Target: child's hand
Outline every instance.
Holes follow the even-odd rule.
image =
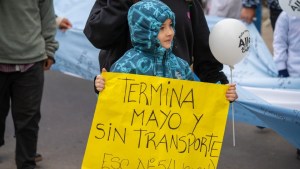
[[[95,82],[95,86],[98,91],[100,92],[104,90],[105,86],[105,80],[103,76],[101,75],[97,75]],[[103,67],[102,72],[107,72],[105,68],[104,69]]]
[[[236,92],[236,84],[228,84],[229,86],[228,90],[226,92],[226,96],[227,100],[232,102],[235,101],[238,97],[237,93]]]

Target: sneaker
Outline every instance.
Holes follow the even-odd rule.
[[[257,128],[263,130],[265,127],[260,126],[256,126]]]
[[[4,145],[4,139],[2,140],[1,138],[0,143],[0,147]]]
[[[35,158],[35,162],[39,162],[43,160],[42,155],[38,153],[36,153]]]

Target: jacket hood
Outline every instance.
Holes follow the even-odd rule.
[[[160,42],[157,38],[158,34],[163,23],[168,19],[172,19],[172,27],[175,32],[175,16],[169,7],[162,2],[158,0],[143,0],[139,2],[132,5],[128,12],[128,21],[130,32],[132,44],[134,48],[140,50],[144,52],[155,54],[161,54],[166,52],[171,52],[173,44],[170,49],[166,49],[162,47]]]

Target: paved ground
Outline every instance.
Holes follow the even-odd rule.
[[[92,82],[65,75],[59,72],[48,71],[46,75],[45,87],[43,100],[42,113],[43,114],[41,123],[38,149],[45,159],[37,165],[39,169],[80,169],[90,128],[91,123],[96,102],[96,96],[93,92],[92,86]],[[246,124],[236,123],[236,147],[232,147],[232,134],[231,121],[229,121],[226,129],[224,141],[220,159],[218,169],[300,169],[300,160],[296,160],[296,149],[281,137],[268,128],[261,131],[255,127]],[[14,154],[15,140],[13,136],[13,124],[10,116],[7,121],[6,144],[0,148],[0,169],[15,169],[14,158]]]
[[[48,71],[46,74],[42,111],[42,117],[40,130],[38,151],[43,154],[44,160],[38,164],[38,169],[80,169],[82,160],[84,153],[97,98],[93,91],[92,82],[65,75],[59,72]],[[236,122],[236,147],[232,147],[232,134],[231,121],[228,121],[225,133],[224,141],[220,159],[218,169],[300,169],[300,160],[296,160],[296,149],[289,144],[285,139],[278,135],[270,129],[260,130],[253,126]],[[13,136],[13,125],[10,115],[7,121],[6,144],[0,148],[0,169],[15,169],[14,158],[14,154],[15,140]],[[269,21],[265,19],[262,25],[262,34],[265,41],[272,53],[272,40],[273,33]],[[267,15],[266,10],[264,15]]]

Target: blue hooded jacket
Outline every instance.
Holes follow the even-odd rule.
[[[172,45],[170,49],[166,49],[162,47],[160,42],[157,37],[159,32],[162,25],[167,19],[171,19],[173,24],[172,26],[175,31],[175,16],[168,6],[158,0],[144,0],[132,5],[128,12],[128,21],[130,32],[131,39],[133,47],[129,50],[118,60],[113,64],[110,70],[112,72],[119,72],[137,74],[156,76],[178,79],[190,80],[194,80],[193,75],[188,63],[180,58],[175,56],[172,52]]]

